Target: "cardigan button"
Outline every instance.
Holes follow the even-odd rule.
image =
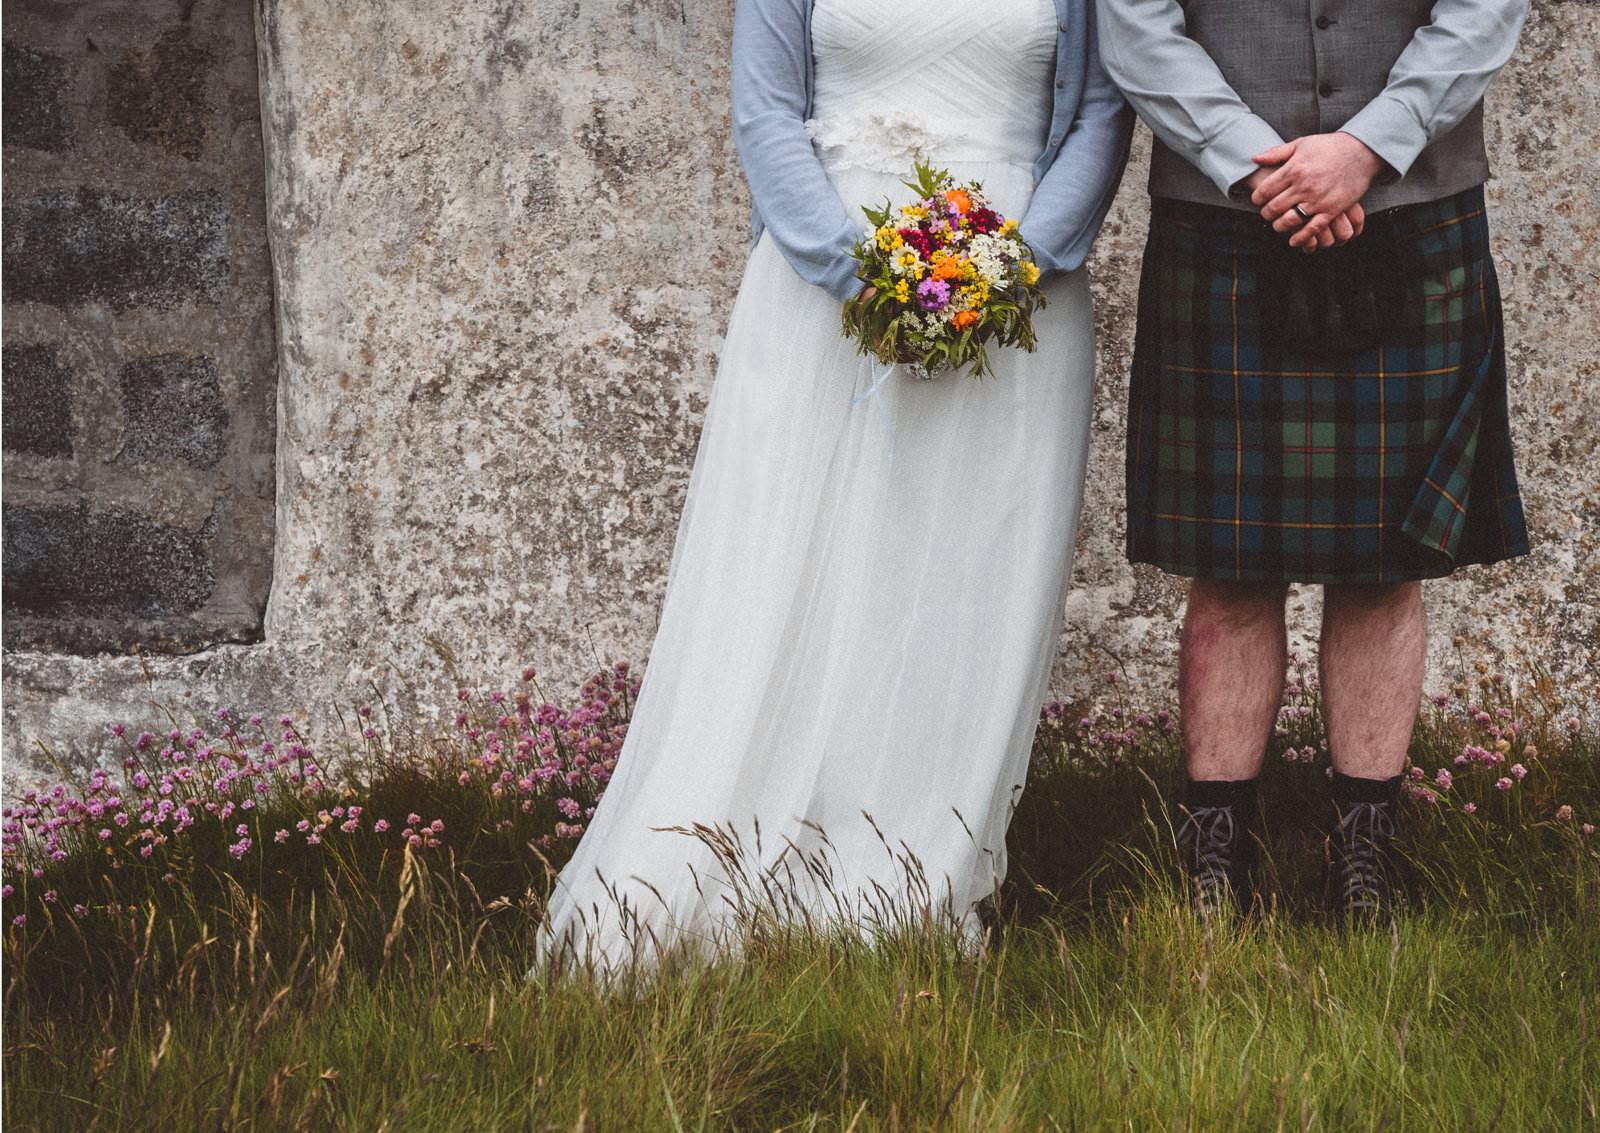
[[[1057,89],[1064,89],[1065,85],[1065,79],[1056,79],[1055,85]]]
[[[1319,30],[1327,30],[1334,22],[1324,15],[1318,17],[1315,21],[1315,27]]]
[[[1320,83],[1317,89],[1318,95],[1324,98],[1331,97],[1335,91],[1335,87],[1330,83],[1326,81]]]

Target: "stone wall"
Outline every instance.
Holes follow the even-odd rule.
[[[162,661],[9,653],[5,689],[7,779],[27,775],[22,755],[37,735],[73,762],[93,762],[106,724],[139,716],[152,696],[196,713],[218,707],[292,713],[317,725],[377,683],[403,711],[441,707],[455,686],[436,650],[446,650],[468,684],[509,682],[526,663],[539,667],[548,694],[561,695],[596,661],[647,657],[693,448],[745,252],[747,195],[727,130],[727,48],[733,1],[627,0],[623,3],[263,0],[258,11],[280,374],[276,543],[264,641]],[[1600,192],[1593,149],[1600,134],[1600,12],[1591,4],[1539,0],[1512,66],[1493,90],[1488,111],[1498,174],[1489,191],[1507,300],[1515,411],[1535,554],[1429,586],[1437,680],[1453,672],[1452,635],[1467,637],[1469,658],[1544,662],[1567,688],[1589,690],[1596,669],[1598,337],[1591,310],[1600,258],[1583,218]],[[1065,689],[1119,666],[1155,700],[1170,696],[1179,586],[1120,558],[1123,398],[1145,209],[1141,167],[1131,170],[1093,261],[1102,347],[1091,476],[1057,678]],[[1296,596],[1300,632],[1310,632],[1315,589]]]
[[[107,0],[71,5],[16,0],[4,10],[4,642],[7,649],[174,652],[260,638],[274,538],[273,479],[276,377],[253,20],[249,0],[166,2]]]

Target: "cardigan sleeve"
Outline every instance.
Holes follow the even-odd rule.
[[[1083,88],[1065,137],[1050,167],[1040,179],[1019,229],[1033,250],[1041,271],[1072,271],[1082,265],[1118,188],[1129,150],[1134,115],[1101,63],[1097,46],[1093,0],[1084,4],[1086,20],[1086,59],[1058,61],[1058,74],[1063,66],[1084,66]]]
[[[808,105],[810,48],[806,17],[808,0],[737,0],[733,32],[731,85],[734,138],[751,191],[757,217],[797,274],[843,301],[856,294],[862,285],[855,275],[856,265],[848,250],[866,225],[850,217],[817,158],[804,126]]]

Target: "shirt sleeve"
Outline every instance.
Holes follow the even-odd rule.
[[[1418,29],[1391,69],[1384,90],[1340,128],[1360,140],[1390,166],[1397,176],[1403,176],[1426,146],[1458,124],[1482,98],[1492,78],[1510,58],[1528,9],[1528,0],[1439,0],[1432,6],[1430,22]]]
[[[820,286],[842,302],[860,291],[855,261],[848,251],[866,225],[851,219],[817,158],[805,129],[810,44],[806,32],[804,0],[737,0],[732,45],[731,89],[734,138],[758,214],[780,251],[802,279]]]
[[[1116,193],[1128,153],[1133,117],[1125,100],[1101,64],[1096,43],[1094,6],[1092,0],[1087,5],[1087,66],[1084,86],[1074,118],[1060,149],[1046,173],[1040,179],[1018,230],[1033,250],[1040,271],[1072,271],[1082,265]]]
[[[1184,13],[1178,0],[1098,0],[1100,58],[1105,68],[1144,121],[1165,144],[1195,165],[1225,194],[1234,195],[1241,182],[1259,168],[1250,157],[1284,141],[1266,120],[1253,113],[1229,84],[1203,47],[1187,36]]]

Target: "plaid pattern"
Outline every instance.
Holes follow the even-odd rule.
[[[1528,544],[1510,444],[1500,306],[1480,189],[1372,217],[1364,235],[1346,247],[1305,256],[1292,251],[1253,214],[1165,200],[1155,201],[1143,270],[1131,381],[1126,475],[1129,557],[1179,575],[1251,581],[1382,583],[1446,575],[1459,565],[1497,561],[1527,552]]]

